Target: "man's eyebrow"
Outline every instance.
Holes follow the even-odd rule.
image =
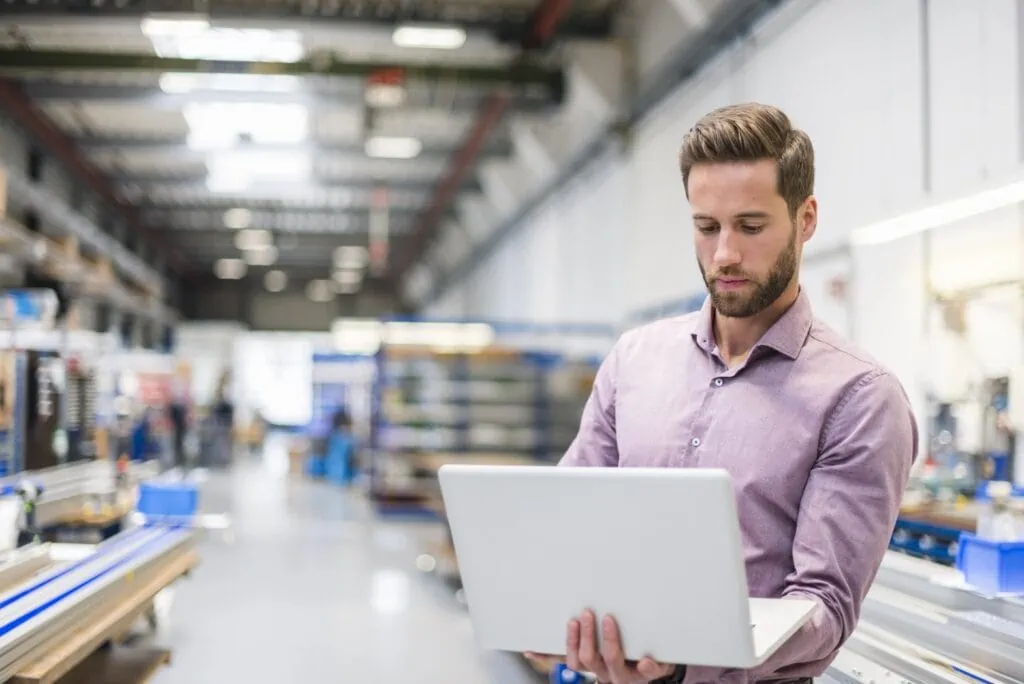
[[[732,218],[747,219],[766,219],[772,217],[768,212],[752,210],[738,213]],[[712,216],[701,213],[693,213],[692,218],[696,220],[717,220]]]

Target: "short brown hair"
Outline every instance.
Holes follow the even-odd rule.
[[[778,167],[778,192],[785,199],[791,215],[795,215],[797,208],[813,193],[814,179],[814,155],[812,143],[806,133],[793,127],[788,116],[777,107],[756,103],[746,103],[719,108],[702,117],[684,137],[680,158],[680,164],[685,190],[688,196],[687,183],[692,166],[701,163],[720,163],[754,161],[765,159],[775,160]]]

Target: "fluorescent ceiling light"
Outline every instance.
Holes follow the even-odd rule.
[[[255,91],[285,93],[297,91],[300,83],[297,76],[274,74],[214,74],[169,72],[160,75],[159,86],[165,93],[174,94],[188,93],[199,90],[239,92],[248,92]]]
[[[457,26],[446,26],[406,24],[396,28],[392,36],[393,41],[396,46],[407,48],[445,49],[450,50],[458,49],[465,44],[467,36],[465,30]]]
[[[237,248],[242,251],[255,250],[261,250],[271,246],[273,237],[270,231],[261,229],[244,229],[236,233],[234,243]]]
[[[406,96],[406,90],[402,85],[396,84],[368,84],[365,90],[364,97],[367,105],[379,108],[391,108],[399,106],[404,103]]]
[[[235,208],[227,210],[224,214],[223,220],[226,227],[231,229],[238,230],[250,227],[252,223],[252,212],[245,208]]]
[[[383,323],[370,319],[340,319],[333,322],[331,332],[335,349],[340,353],[372,355],[378,351],[382,342]]]
[[[280,270],[273,270],[267,272],[264,277],[264,287],[270,292],[280,292],[286,289],[288,281],[286,273]]]
[[[334,298],[335,294],[333,286],[331,282],[327,280],[313,280],[308,283],[306,290],[307,297],[314,302],[327,302]]]
[[[189,25],[188,33],[180,28],[174,29],[169,33],[147,33],[158,55],[164,57],[207,60],[280,62],[289,63],[301,60],[306,54],[299,31],[283,30],[210,28],[200,31],[197,25]]]
[[[278,249],[273,245],[266,245],[245,251],[243,255],[244,260],[251,266],[271,266],[277,261],[278,255]]]
[[[1024,181],[1018,181],[1007,185],[982,191],[975,194],[940,203],[857,229],[851,235],[850,241],[856,245],[867,245],[880,244],[926,231],[940,226],[946,225],[1015,204],[1024,202]]]
[[[417,157],[422,149],[422,144],[418,139],[410,137],[387,137],[375,136],[366,140],[364,148],[367,156],[375,158],[408,159]]]
[[[194,103],[184,106],[183,115],[189,127],[187,143],[192,150],[220,150],[235,147],[243,136],[255,144],[298,144],[306,140],[309,134],[309,111],[304,105],[290,103],[240,102]]]
[[[250,186],[249,178],[243,174],[234,174],[223,172],[212,172],[208,174],[206,181],[206,186],[209,191],[213,193],[238,193],[248,190]]]
[[[341,269],[357,269],[362,268],[368,263],[369,257],[368,249],[361,246],[342,246],[335,249],[333,256],[333,263],[336,268]]]
[[[247,265],[242,259],[220,259],[215,263],[214,268],[215,275],[220,279],[233,280],[241,279],[247,273]]]
[[[493,343],[496,336],[494,329],[489,325],[481,323],[444,323],[424,322],[420,323],[400,322],[390,322],[385,325],[384,340],[389,345],[418,345],[447,349],[482,349]]]
[[[362,274],[360,271],[352,270],[339,270],[334,272],[333,278],[340,286],[351,286],[360,284],[362,281]]]
[[[261,182],[301,182],[309,179],[312,175],[312,160],[309,152],[272,152],[252,150],[220,152],[210,156],[207,160],[208,171],[207,186],[212,192],[238,192],[251,189],[255,185]]]
[[[140,23],[142,33],[151,38],[176,38],[180,39],[202,35],[210,29],[209,19],[204,16],[187,14],[179,15],[161,15],[153,14],[142,19]]]

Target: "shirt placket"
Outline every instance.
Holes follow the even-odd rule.
[[[713,413],[721,403],[716,401],[728,384],[735,381],[737,374],[747,365],[745,363],[733,368],[729,369],[715,349],[709,353],[713,369],[707,378],[701,394],[699,406],[689,425],[690,429],[681,464],[685,467],[698,467],[701,462],[701,455],[705,449],[716,446],[708,443],[708,432],[711,424]]]

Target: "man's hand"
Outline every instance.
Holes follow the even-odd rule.
[[[605,616],[600,624],[602,640],[599,647],[597,636],[597,620],[593,612],[588,610],[578,619],[571,620],[568,626],[566,662],[571,669],[581,672],[592,672],[602,684],[643,684],[668,676],[674,672],[675,666],[661,664],[648,657],[636,662],[626,661],[617,622],[610,616]]]

